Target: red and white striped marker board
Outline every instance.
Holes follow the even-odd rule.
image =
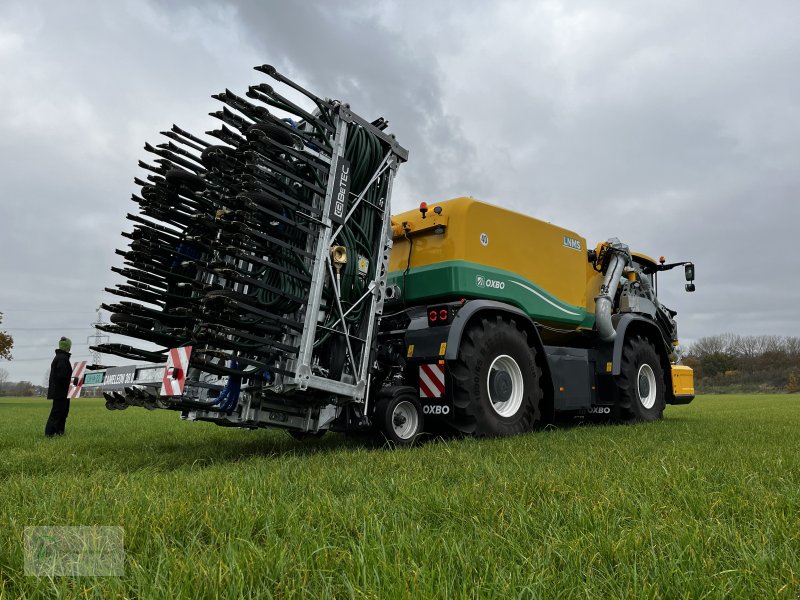
[[[160,392],[160,396],[176,396],[182,394],[185,384],[189,360],[192,350],[192,346],[181,347],[170,349]]]
[[[433,363],[431,364],[422,364],[419,368],[419,389],[421,398],[440,398],[443,396],[445,389],[444,365]]]
[[[83,361],[74,363],[70,381],[70,385],[68,389],[67,396],[69,398],[76,398],[80,396],[80,393],[83,382],[83,377],[87,361]]]

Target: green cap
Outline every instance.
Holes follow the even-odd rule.
[[[71,340],[63,336],[59,339],[58,347],[59,349],[66,352],[70,352],[72,343]]]

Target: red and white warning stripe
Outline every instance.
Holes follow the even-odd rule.
[[[192,346],[181,347],[170,349],[167,362],[162,381],[162,386],[160,392],[160,396],[176,396],[182,394],[184,388],[190,355],[192,350]]]
[[[421,398],[441,398],[445,390],[445,384],[444,365],[434,363],[432,364],[422,364],[419,368],[419,389]]]
[[[67,398],[76,398],[80,396],[80,393],[83,382],[83,376],[87,362],[85,361],[74,363],[69,388],[67,394]]]

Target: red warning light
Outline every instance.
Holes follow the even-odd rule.
[[[452,315],[450,305],[435,305],[426,307],[427,315],[428,325],[432,327],[437,326],[450,326],[450,318]]]
[[[425,218],[428,210],[428,206],[426,202],[422,201],[419,206],[419,210],[422,214],[422,218]]]

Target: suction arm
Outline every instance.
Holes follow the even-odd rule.
[[[606,263],[604,267],[605,277],[599,294],[595,299],[595,310],[596,326],[602,340],[609,342],[614,340],[617,335],[611,318],[612,314],[614,299],[624,268],[630,264],[632,260],[628,246],[622,243],[616,238],[611,238],[601,246],[601,251],[597,253],[596,260]]]

